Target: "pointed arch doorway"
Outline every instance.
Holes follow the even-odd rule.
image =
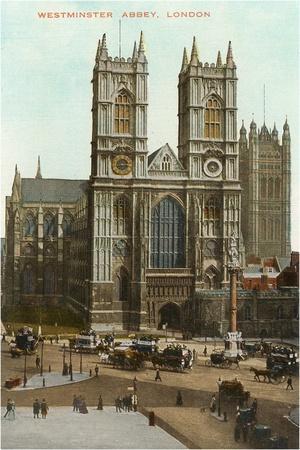
[[[162,306],[162,307],[159,311],[159,321],[158,328],[162,328],[162,325],[167,323],[169,329],[180,330],[181,328],[181,313],[180,306],[175,303],[171,302],[170,302]]]

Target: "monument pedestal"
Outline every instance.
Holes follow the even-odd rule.
[[[237,357],[238,355],[242,355],[243,352],[241,348],[242,340],[242,333],[238,331],[234,331],[236,332],[227,332],[227,333],[224,340],[225,346],[224,356],[227,357]]]

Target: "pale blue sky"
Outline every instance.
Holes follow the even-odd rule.
[[[134,40],[138,40],[140,29],[144,31],[150,75],[149,86],[150,90],[148,132],[150,153],[167,142],[176,150],[177,140],[177,78],[181,65],[183,47],[187,46],[190,53],[193,35],[197,38],[200,60],[209,63],[216,61],[217,51],[221,50],[223,62],[226,56],[228,41],[231,40],[239,79],[238,86],[239,128],[243,119],[248,130],[253,113],[258,126],[263,124],[263,85],[266,84],[266,125],[272,128],[275,121],[280,134],[287,114],[292,138],[292,246],[294,250],[300,249],[300,216],[297,195],[300,191],[299,120],[299,38],[298,34],[299,14],[298,1],[275,2],[271,1],[169,2],[98,1],[94,2],[69,0],[64,2],[12,1],[2,1],[2,128],[1,220],[3,236],[4,196],[11,193],[15,162],[23,177],[34,177],[36,170],[37,155],[41,155],[42,173],[44,178],[88,178],[90,169],[91,114],[91,78],[98,38],[106,31],[110,57],[118,56],[118,22],[124,11],[156,11],[159,18],[131,19],[122,18],[122,57],[131,56]],[[37,11],[112,11],[113,19],[38,19]],[[210,11],[210,18],[166,18],[167,11]]]

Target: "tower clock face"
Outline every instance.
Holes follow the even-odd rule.
[[[115,174],[120,175],[127,175],[131,172],[132,168],[132,160],[126,155],[118,155],[113,158],[112,163],[112,169]]]
[[[220,175],[222,171],[222,165],[220,161],[218,159],[214,158],[209,158],[211,159],[206,160],[203,167],[204,171],[207,176],[212,178],[216,177]]]

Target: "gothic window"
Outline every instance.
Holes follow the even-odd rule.
[[[268,197],[269,199],[273,198],[273,178],[269,178],[268,181]]]
[[[34,291],[34,273],[31,264],[26,264],[26,265],[23,272],[23,293],[26,294],[32,294]]]
[[[55,272],[53,266],[49,265],[47,265],[44,270],[44,294],[47,295],[51,295],[55,293]]]
[[[44,237],[49,237],[54,235],[55,231],[55,217],[51,214],[46,214],[46,216],[44,218]]]
[[[282,306],[278,306],[277,311],[277,320],[283,319],[283,308]]]
[[[30,214],[28,214],[25,219],[24,226],[24,236],[33,236],[35,232],[35,221],[34,217]]]
[[[113,218],[114,234],[117,235],[124,235],[129,234],[129,206],[127,198],[124,196],[120,196],[116,198],[115,197],[113,208]]]
[[[65,237],[69,237],[71,234],[71,228],[72,220],[70,215],[68,214],[64,216],[62,223],[63,236]]]
[[[210,197],[206,202],[205,204],[204,211],[204,229],[206,233],[204,233],[208,236],[212,236],[218,234],[220,230],[220,209],[218,200],[214,197]]]
[[[267,219],[263,218],[261,220],[262,229],[261,230],[261,234],[262,240],[266,240],[267,236],[266,225],[266,220]]]
[[[248,304],[247,306],[245,306],[244,314],[245,318],[245,320],[251,320],[252,316],[251,312],[251,308]]]
[[[165,155],[163,158],[162,163],[162,170],[170,171],[171,169],[171,159],[169,155]]]
[[[262,178],[261,179],[261,187],[260,194],[262,198],[266,198],[267,192],[267,185],[266,178],[264,177]]]
[[[125,91],[121,91],[118,95],[115,100],[114,119],[115,129],[115,133],[120,134],[128,134],[130,131],[130,105],[129,98]]]
[[[184,267],[184,213],[181,207],[177,201],[169,197],[167,197],[152,209],[151,226],[151,266],[154,268],[161,268]]]
[[[275,238],[276,240],[280,240],[280,220],[278,219],[276,219],[275,224]]]
[[[221,130],[221,107],[219,102],[215,98],[211,98],[206,102],[204,114],[204,134],[205,138],[219,139],[221,134],[220,128]]]
[[[280,198],[280,194],[281,186],[280,179],[278,178],[276,178],[275,189],[275,198],[278,199]]]

